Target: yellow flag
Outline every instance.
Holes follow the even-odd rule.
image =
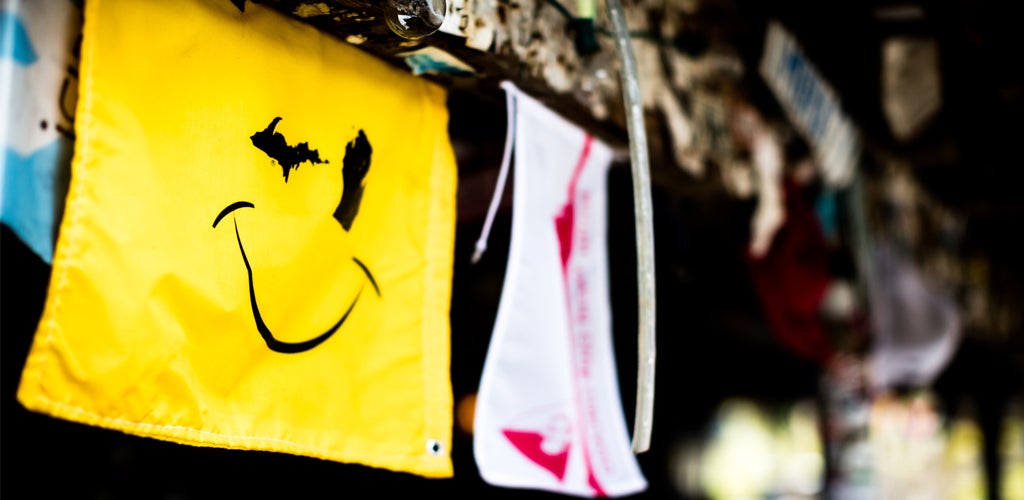
[[[68,420],[186,444],[284,452],[438,477],[450,477],[451,389],[449,378],[449,308],[455,216],[455,164],[448,137],[444,89],[396,69],[312,28],[263,6],[224,0],[133,1],[89,0],[86,5],[73,177],[54,261],[47,303],[23,373],[18,398],[27,408]]]

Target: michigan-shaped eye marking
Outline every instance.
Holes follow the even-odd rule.
[[[307,142],[302,142],[295,145],[290,145],[281,133],[274,130],[282,118],[276,116],[266,128],[253,134],[250,138],[254,146],[262,151],[279,164],[283,171],[283,176],[287,184],[291,170],[297,170],[301,163],[308,162],[312,164],[329,163],[325,160],[321,160],[318,150],[310,149]]]
[[[255,209],[255,205],[247,201],[236,201],[228,205],[217,214],[212,225],[215,229],[225,217],[231,214],[240,255],[247,272],[251,310],[257,331],[270,350],[281,353],[300,353],[317,347],[336,333],[346,321],[360,299],[366,284],[370,284],[377,295],[381,295],[377,282],[366,265],[355,256],[351,259],[359,268],[367,279],[352,285],[358,288],[355,297],[350,303],[339,308],[339,319],[324,331],[305,340],[294,342],[281,341],[268,327],[261,314],[254,282],[253,266],[249,260],[238,228],[236,211],[244,208]],[[357,215],[365,187],[365,178],[370,168],[372,148],[363,130],[359,130],[358,135],[347,144],[342,170],[343,187],[341,199],[332,215],[345,231],[349,231]],[[281,118],[277,117],[263,130],[253,134],[250,138],[255,146],[277,162],[284,171],[285,183],[291,170],[297,169],[299,164],[307,161],[312,164],[329,163],[320,159],[318,150],[310,149],[307,142],[291,146],[280,132],[276,132],[275,128]]]

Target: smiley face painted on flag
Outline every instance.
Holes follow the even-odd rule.
[[[365,273],[365,279],[353,285],[358,289],[355,297],[341,312],[337,321],[324,332],[302,341],[283,341],[276,337],[264,320],[259,308],[253,275],[253,266],[247,257],[236,220],[234,228],[240,254],[247,272],[251,310],[257,331],[272,351],[283,353],[297,353],[313,349],[332,336],[344,323],[355,307],[366,285],[370,285],[379,297],[380,290],[372,274],[365,264],[356,257],[352,257],[352,262]],[[364,180],[371,164],[372,148],[364,132],[360,130],[357,137],[346,145],[342,171],[345,187],[333,216],[346,232],[350,229],[357,214],[365,187]],[[274,130],[281,118],[276,116],[264,130],[255,133],[250,138],[254,146],[276,161],[283,168],[284,183],[288,180],[290,172],[304,162],[313,164],[330,163],[326,160],[321,160],[317,150],[309,148],[308,143],[289,145],[283,135]],[[216,228],[225,217],[242,208],[256,208],[250,201],[236,201],[225,207],[215,218],[212,227]]]
[[[76,146],[66,212],[61,226],[46,308],[19,387],[19,399],[28,409],[79,422],[186,444],[283,452],[439,477],[451,476],[451,416],[449,309],[454,238],[456,167],[447,134],[446,92],[269,8],[249,1],[243,12],[225,0],[181,0],[175,3],[87,1]]]

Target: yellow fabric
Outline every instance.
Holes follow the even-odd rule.
[[[438,477],[451,477],[451,388],[449,378],[449,308],[455,217],[455,162],[448,139],[444,91],[271,9],[248,2],[243,13],[226,0],[125,1],[88,0],[86,7],[73,177],[56,252],[47,303],[21,381],[17,398],[29,409],[73,421],[186,444],[284,452]],[[343,179],[358,179],[356,161],[371,148],[361,199],[343,200]],[[280,351],[274,350],[258,329],[252,299]],[[341,327],[313,348],[301,343],[328,331],[341,318]],[[341,223],[354,206],[359,208],[348,229]],[[283,145],[294,157],[265,152]],[[295,157],[308,159],[286,170]]]

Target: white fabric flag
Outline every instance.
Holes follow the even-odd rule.
[[[644,491],[648,485],[632,453],[620,400],[612,343],[606,240],[606,175],[613,156],[610,148],[516,89],[505,87],[516,96],[515,160],[512,235],[505,281],[493,335],[485,361],[476,406],[474,429],[474,454],[482,478],[491,485],[544,490],[584,497],[618,497]]]
[[[961,337],[962,320],[955,300],[949,292],[927,278],[913,262],[890,244],[879,242],[874,249],[873,262],[874,279],[870,290],[871,324],[873,331],[873,344],[870,357],[871,385],[873,390],[882,391],[898,385],[929,386],[953,358]]]

